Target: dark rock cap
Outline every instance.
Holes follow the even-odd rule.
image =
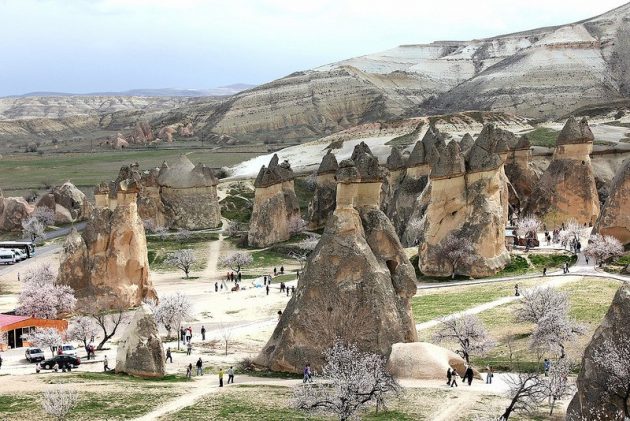
[[[512,133],[498,128],[492,124],[485,125],[467,156],[467,167],[469,171],[481,171],[495,169],[501,166],[504,163],[499,154],[508,152],[508,143],[510,138],[514,136]]]
[[[286,181],[293,180],[294,176],[293,172],[288,161],[284,161],[280,165],[278,155],[274,154],[269,164],[269,168],[263,165],[254,183],[255,188],[263,188]]]
[[[557,138],[556,145],[573,144],[589,143],[593,142],[594,138],[589,126],[586,118],[583,118],[579,123],[572,117],[570,117],[565,124],[565,125]]]
[[[474,140],[472,136],[468,133],[466,133],[462,138],[459,143],[461,151],[464,152],[468,151],[473,146],[475,141]]]
[[[405,165],[403,157],[399,149],[395,147],[392,147],[390,155],[387,159],[386,166],[389,170],[395,170],[404,169]]]
[[[362,142],[355,146],[351,159],[342,161],[337,172],[336,177],[339,182],[382,182],[383,174],[376,157],[372,155],[371,151],[366,143]]]
[[[433,146],[435,153],[438,153],[439,157],[436,162],[432,167],[431,172],[431,177],[445,177],[463,175],[466,169],[465,165],[465,161],[460,149],[458,142],[451,141],[441,153],[437,151],[437,147]]]
[[[331,173],[336,172],[339,166],[335,155],[334,155],[330,149],[323,157],[317,172],[319,174]]]
[[[425,147],[423,141],[417,141],[407,161],[407,165],[409,168],[423,165],[427,164],[426,159]]]
[[[218,182],[211,169],[202,164],[194,165],[185,155],[181,155],[172,167],[164,163],[158,174],[158,181],[161,186],[176,188],[188,188],[201,187],[216,186]]]
[[[102,182],[95,186],[94,193],[96,195],[109,195],[110,191],[110,187],[108,183],[106,182]]]
[[[522,150],[529,149],[531,148],[531,144],[526,134],[520,137],[520,138],[514,147],[514,150]]]

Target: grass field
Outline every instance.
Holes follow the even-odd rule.
[[[527,137],[529,140],[532,146],[555,147],[556,139],[559,132],[555,130],[549,128],[543,127],[539,127],[531,132],[527,133]]]
[[[234,151],[229,149],[221,150],[200,149],[188,150],[183,148],[172,150],[157,150],[145,149],[141,150],[107,151],[92,153],[46,154],[42,156],[35,154],[20,154],[5,156],[0,160],[0,187],[6,193],[13,195],[21,195],[31,190],[41,190],[48,186],[57,185],[69,180],[79,187],[86,187],[90,189],[99,182],[115,179],[121,166],[134,162],[138,162],[141,168],[146,169],[159,166],[164,161],[173,162],[180,154],[187,154],[193,163],[201,162],[211,167],[216,168],[233,165],[259,155],[261,152]]]
[[[150,268],[157,271],[174,270],[174,268],[164,263],[168,253],[183,249],[192,249],[198,261],[192,266],[191,275],[194,276],[194,272],[202,270],[206,267],[207,261],[207,255],[206,251],[208,242],[218,240],[218,233],[194,232],[184,239],[179,239],[174,236],[168,236],[163,239],[158,236],[151,236],[147,237],[147,241],[148,257]]]

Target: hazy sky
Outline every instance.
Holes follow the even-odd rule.
[[[0,0],[0,38],[2,45],[0,63],[0,96],[36,91],[86,92],[124,90],[136,88],[209,88],[238,82],[259,84],[301,70],[346,58],[387,49],[400,44],[425,43],[437,40],[467,40],[585,19],[624,4],[624,0],[445,0],[435,1],[413,0],[68,0]]]

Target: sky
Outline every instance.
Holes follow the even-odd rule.
[[[0,63],[0,96],[13,95],[36,91],[48,91],[78,93],[114,91],[142,88],[178,88],[203,89],[238,83],[260,84],[302,70],[352,57],[388,49],[403,44],[427,43],[437,40],[467,40],[576,21],[597,15],[624,4],[624,0],[442,0],[438,1],[412,0],[66,0],[0,0],[0,37],[2,44]]]

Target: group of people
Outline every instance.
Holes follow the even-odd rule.
[[[287,286],[284,282],[281,282],[280,285],[280,291],[281,293],[286,292],[286,296],[293,295],[295,294],[295,286],[290,286],[292,287]]]
[[[460,376],[456,369],[450,366],[447,370],[447,385],[451,387],[458,387],[457,381],[457,377]],[[466,364],[465,367],[464,374],[461,379],[470,385],[471,387],[474,375],[474,371],[471,365]],[[486,379],[486,384],[491,384],[494,376],[493,369],[489,366],[486,367],[487,372]]]

